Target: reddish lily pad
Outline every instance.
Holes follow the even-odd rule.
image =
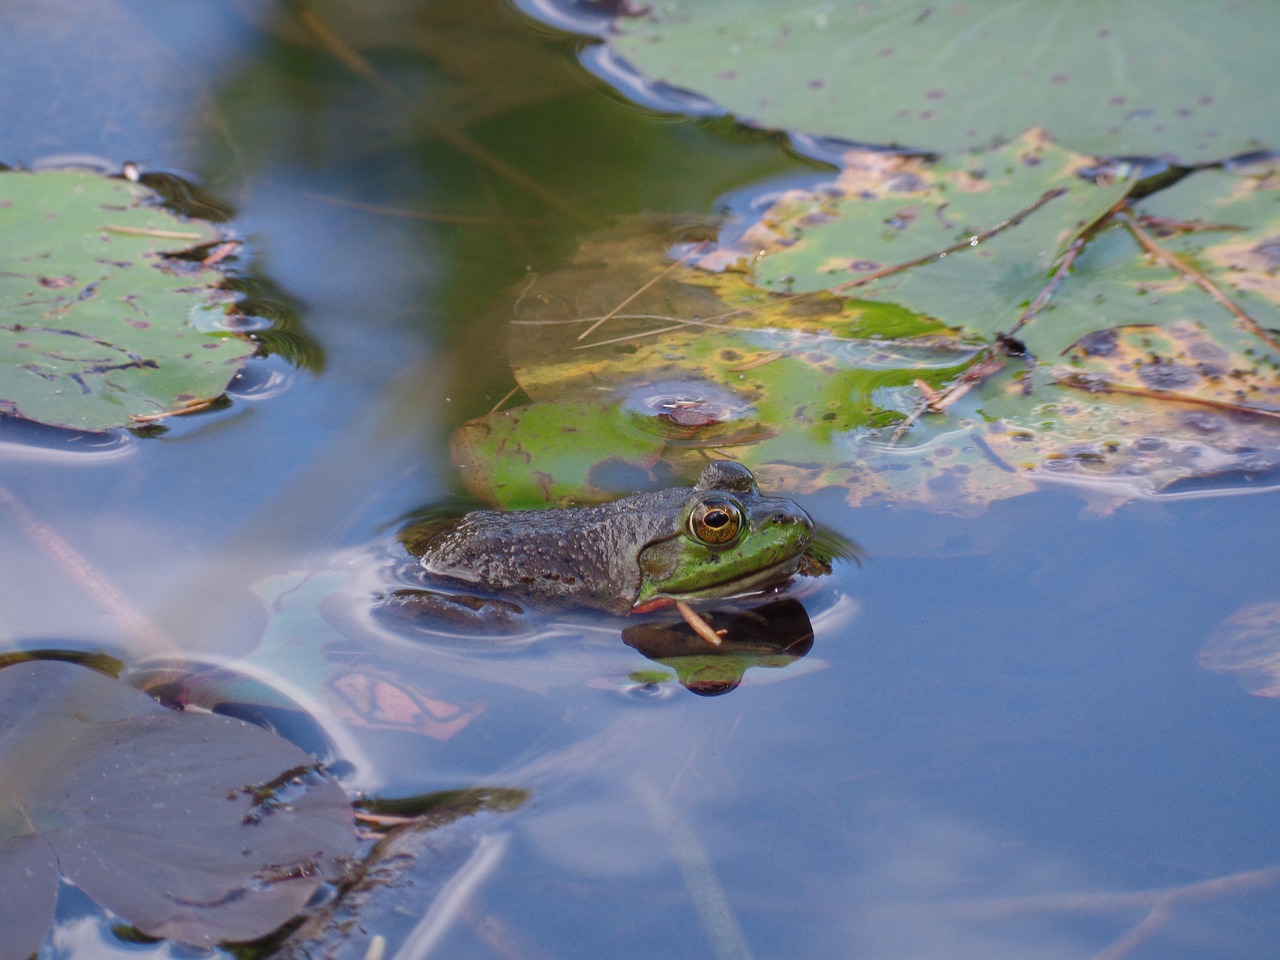
[[[37,949],[52,919],[59,871],[98,902],[148,935],[200,945],[259,938],[299,913],[322,882],[339,879],[355,845],[350,807],[338,786],[318,772],[313,758],[269,732],[231,718],[171,711],[132,688],[80,666],[50,661],[33,661],[0,669],[0,767],[3,771],[0,816],[0,923],[5,932],[0,959],[24,960]]]
[[[1273,698],[1280,697],[1280,602],[1265,602],[1241,608],[1225,619],[1202,646],[1198,659],[1200,665],[1212,671],[1235,676],[1243,688],[1252,695]]]

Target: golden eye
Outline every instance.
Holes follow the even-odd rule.
[[[691,535],[697,540],[709,546],[721,546],[730,544],[738,538],[743,528],[743,516],[742,509],[736,501],[725,497],[708,497],[697,504],[690,513],[688,525]]]

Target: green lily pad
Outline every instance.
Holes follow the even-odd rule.
[[[138,184],[79,171],[24,172],[0,171],[0,412],[60,427],[102,431],[200,407],[219,397],[256,345],[233,328],[237,312],[219,270],[171,255],[217,242],[220,234],[207,222],[180,219],[159,205],[157,194]]]
[[[76,665],[35,660],[0,669],[0,767],[3,771],[0,811],[0,922],[5,932],[0,959],[24,960],[38,948],[53,917],[59,873],[145,934],[201,945],[261,937],[300,912],[323,881],[340,879],[356,841],[350,809],[341,788],[317,772],[312,758],[281,738],[232,718],[171,711],[133,688]]]
[[[795,3],[790,0],[678,0],[638,6],[638,14],[618,16],[608,42],[623,59],[653,80],[697,92],[742,119],[765,127],[853,141],[941,151],[969,150],[1008,140],[1031,126],[1045,126],[1057,141],[1079,152],[1104,156],[1147,155],[1198,161],[1278,145],[1268,100],[1257,93],[1272,86],[1273,39],[1280,31],[1280,6],[1219,0],[1140,0],[1119,5],[1108,0],[1078,0],[1074,3],[967,0],[939,3],[899,0],[836,4]]]
[[[595,235],[580,249],[576,264],[539,280],[520,301],[512,332],[513,370],[532,403],[487,415],[465,424],[454,437],[453,455],[472,494],[507,507],[606,499],[621,492],[602,477],[621,450],[657,484],[696,473],[708,456],[732,456],[750,467],[767,489],[804,493],[825,487],[844,488],[855,501],[900,496],[907,459],[899,450],[866,448],[862,441],[901,420],[912,404],[917,380],[941,387],[973,360],[983,341],[961,336],[937,320],[891,305],[818,294],[795,300],[762,292],[739,272],[712,273],[682,264],[668,271],[582,341],[579,335],[664,269],[665,253],[681,234],[647,217]],[[928,476],[912,496],[931,504],[967,500],[1012,486],[1022,493],[1028,482],[991,465],[989,453],[961,436],[943,436],[910,459],[913,479]],[[624,477],[630,490],[641,486],[634,474]],[[580,320],[565,319],[568,308],[582,312]]]
[[[1280,467],[1280,256],[1280,177],[1269,163],[1238,171],[1203,170],[1129,208],[1126,183],[1092,183],[1075,176],[1086,162],[1032,134],[1002,148],[951,162],[882,157],[840,175],[847,188],[784,195],[746,227],[727,227],[718,246],[700,229],[641,218],[587,238],[571,266],[521,288],[510,335],[513,372],[529,403],[473,420],[459,431],[453,448],[472,493],[510,507],[610,495],[595,476],[613,448],[598,437],[652,437],[639,461],[654,482],[695,474],[707,456],[732,456],[752,469],[766,488],[800,495],[835,487],[854,505],[879,500],[963,513],[1060,479],[1084,483],[1116,501],[1171,490],[1208,490],[1270,475]],[[871,262],[874,283],[851,285],[849,264]],[[789,294],[760,289],[757,278],[789,276]],[[520,475],[557,478],[556,484],[511,481]]]
[[[841,287],[860,298],[895,303],[985,338],[1010,328],[1018,312],[1038,294],[1071,241],[1109,212],[1129,192],[1131,181],[1091,182],[1080,173],[1097,162],[1057,146],[1035,129],[1001,147],[937,163],[921,158],[859,150],[848,151],[836,181],[813,191],[792,190],[771,205],[729,250],[720,247],[708,260],[713,268],[735,259],[749,265],[755,283],[770,290],[807,291]],[[917,266],[885,275],[886,269],[917,261]],[[1068,335],[1061,347],[1092,327],[1086,326]]]

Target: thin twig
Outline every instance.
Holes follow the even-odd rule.
[[[314,191],[296,188],[280,183],[267,182],[267,187],[317,202],[367,213],[395,218],[464,225],[505,225],[509,223],[518,223],[524,225],[535,225],[547,223],[545,218],[502,218],[492,215],[444,213],[421,211],[395,206],[368,203]]]
[[[489,415],[495,413],[522,388],[517,384],[510,389],[489,411]]]
[[[1024,310],[1006,336],[1013,336],[1041,312],[1072,270],[1075,262],[1086,241],[1086,236],[1077,236],[1068,246],[1050,280],[1028,307]]]
[[[676,600],[675,605],[681,615],[696,634],[711,644],[718,647],[722,644],[722,639],[704,618],[693,609],[689,604],[684,601]]]
[[[890,446],[896,445],[924,414],[930,412],[941,412],[1005,366],[1004,359],[1009,353],[1010,338],[1038,315],[1048,303],[1069,274],[1088,237],[1116,208],[1112,207],[1105,216],[1097,219],[1071,241],[1049,280],[1015,322],[1009,333],[999,337],[979,354],[971,365],[951,384],[936,394],[925,394],[896,428],[889,441]]]
[[[178,408],[151,414],[129,414],[130,421],[135,424],[143,424],[155,422],[172,417],[185,415],[200,412],[211,408],[217,401],[219,397],[203,399],[194,399],[186,402]]]
[[[571,349],[580,350],[618,343],[676,331],[693,326],[706,326],[692,321],[680,321],[670,326],[621,336],[605,340],[596,341],[586,344],[579,344]]]
[[[145,228],[140,228],[110,225],[108,224],[98,228],[105,232],[122,235],[164,239],[191,240],[201,240],[203,235],[196,233]]]
[[[827,292],[838,293],[861,286],[890,275],[910,269],[977,245],[1004,230],[1019,224],[1028,216],[1052,200],[1068,192],[1065,186],[1048,191],[1016,213],[992,227],[952,244],[900,263],[889,266],[860,277],[846,281],[831,288]]]
[[[1273,350],[1280,352],[1280,343],[1272,333],[1264,328],[1229,297],[1205,275],[1170,251],[1164,248],[1127,212],[1122,211],[1118,216],[1146,251],[1163,262],[1169,267],[1204,290],[1235,317],[1246,330],[1259,338]]]
[[[687,262],[707,245],[708,241],[704,240],[694,247],[683,256],[669,264],[634,291],[611,310],[593,323],[576,337],[579,341],[583,340],[647,290],[681,265]]]
[[[1055,377],[1056,383],[1092,393],[1110,393],[1191,404],[1231,413],[1246,414],[1280,420],[1280,410],[1276,410],[1185,394],[1180,392],[1117,384],[1084,373],[1070,373]]]
[[[831,297],[872,282],[933,261],[983,242],[1004,230],[1014,227],[1052,200],[1066,194],[1066,186],[1045,192],[1032,202],[996,225],[950,245],[836,285],[830,289],[800,293],[776,294],[766,302],[754,307],[738,307],[702,320],[679,320],[676,325],[583,344],[575,349],[600,346],[672,332],[686,326],[704,326],[711,329],[737,329],[729,325],[717,325],[713,320],[725,320],[815,297]],[[585,331],[576,336],[581,341],[607,320],[617,316],[621,319],[641,319],[650,315],[629,316],[620,314],[622,308],[706,246],[708,241],[704,241],[679,260],[673,262],[602,317],[597,317]],[[515,323],[583,323],[585,316],[575,320],[553,321],[515,321]],[[844,338],[830,337],[826,339],[855,341],[861,338]]]

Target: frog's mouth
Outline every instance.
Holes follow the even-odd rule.
[[[702,586],[697,589],[683,592],[669,591],[633,606],[630,613],[645,613],[668,606],[678,601],[717,600],[740,596],[785,580],[795,575],[801,567],[806,554],[802,552],[760,569],[748,576],[734,578]]]

